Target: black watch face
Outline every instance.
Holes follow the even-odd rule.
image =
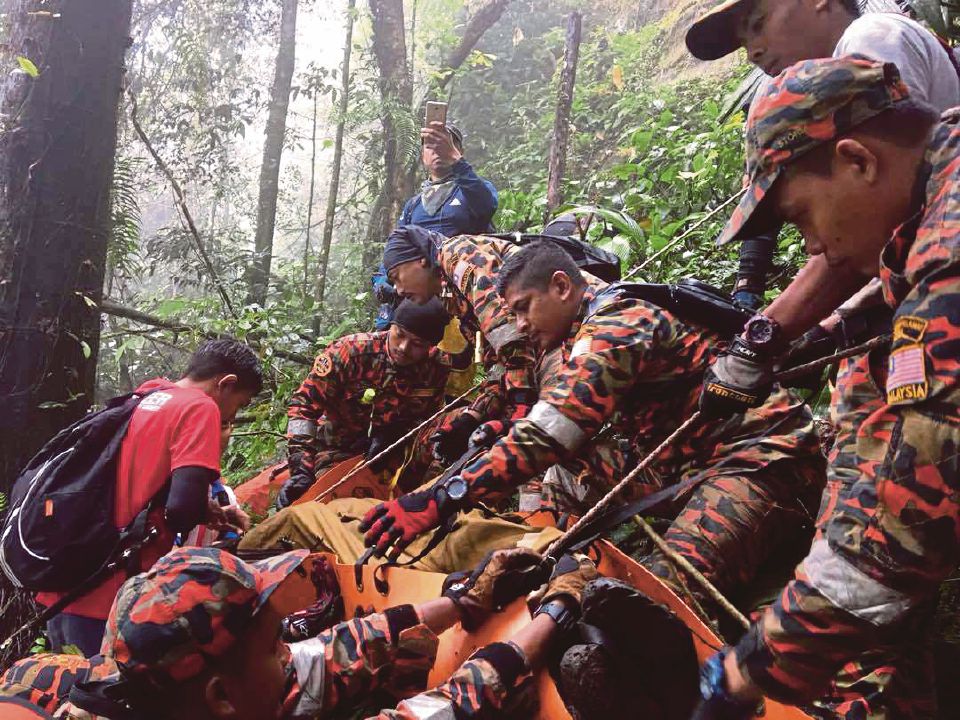
[[[772,342],[774,338],[775,329],[775,325],[765,318],[761,317],[750,321],[747,327],[747,336],[750,341],[760,345]]]
[[[447,493],[450,498],[456,501],[463,500],[467,495],[469,487],[468,482],[461,477],[457,476],[448,481],[445,488]]]

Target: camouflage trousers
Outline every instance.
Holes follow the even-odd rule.
[[[766,562],[787,548],[799,547],[798,555],[808,546],[814,525],[814,509],[824,481],[822,457],[806,459],[779,461],[758,469],[721,469],[672,500],[664,515],[673,520],[663,536],[672,549],[687,560],[724,594],[736,602],[750,599],[755,589],[751,585]],[[624,443],[610,440],[595,444],[580,457],[548,472],[544,481],[544,500],[553,510],[582,514],[637,464],[638,460]],[[692,601],[710,619],[718,619],[718,609],[708,595],[658,550],[643,559],[643,564],[666,582],[682,597]],[[681,478],[662,477],[651,471],[626,491],[622,502],[631,502],[696,474],[688,472]],[[790,555],[776,581],[780,586],[793,566],[794,554]]]
[[[809,707],[805,708],[807,713],[821,720],[934,720],[937,716],[934,669],[930,641],[930,622],[934,609],[928,606],[913,613],[897,633],[897,642],[870,649],[845,665],[832,681],[830,691]],[[954,717],[949,712],[939,717]]]
[[[902,720],[934,720],[937,716],[935,680],[931,643],[935,609],[931,602],[912,611],[881,645],[868,649],[843,667],[831,682],[829,691],[805,711],[822,720]],[[817,523],[818,533],[825,527],[842,494],[851,488],[858,475],[844,476],[831,477],[823,491]],[[941,717],[953,717],[948,713]]]

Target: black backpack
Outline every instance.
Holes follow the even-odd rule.
[[[578,238],[570,236],[559,236],[539,234],[526,234],[517,232],[492,235],[497,238],[507,240],[515,244],[522,246],[538,241],[548,241],[556,244],[570,255],[579,268],[609,283],[618,282],[621,278],[621,262],[618,256],[613,253],[594,246]]]
[[[613,283],[600,294],[614,294],[641,299],[671,312],[684,322],[706,328],[727,339],[740,334],[753,313],[734,302],[728,294],[702,281],[687,278],[673,284],[629,282]]]
[[[120,448],[134,411],[148,393],[121,396],[110,400],[104,409],[92,413],[55,435],[28,464],[15,481],[8,510],[0,534],[0,568],[15,586],[42,592],[68,592],[90,580],[126,549],[145,538],[148,532],[146,518],[152,503],[126,528],[119,530],[115,527],[114,514]]]

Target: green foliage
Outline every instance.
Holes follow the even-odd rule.
[[[139,188],[137,176],[142,170],[142,162],[121,156],[116,159],[111,195],[111,233],[107,255],[108,263],[114,273],[130,277],[141,270],[142,265],[138,257],[141,225],[141,211],[139,199]]]
[[[39,76],[39,71],[35,64],[29,59],[19,55],[16,59],[19,67],[31,77],[35,78]]]
[[[262,41],[274,37],[279,4],[249,0],[144,0],[137,2],[129,67],[145,131],[181,184],[217,278],[238,309],[239,318],[226,314],[209,269],[197,258],[196,243],[169,202],[170,187],[132,133],[123,132],[113,188],[108,296],[185,329],[175,331],[109,317],[100,348],[98,400],[130,390],[153,376],[179,377],[188,353],[208,335],[231,335],[255,343],[268,369],[269,383],[263,397],[243,413],[222,464],[231,482],[245,478],[282,454],[287,402],[308,368],[288,358],[290,353],[309,359],[332,338],[373,327],[369,279],[377,251],[366,239],[368,222],[382,189],[384,157],[383,117],[397,129],[396,162],[415,166],[419,153],[419,105],[426,93],[436,94],[444,59],[459,42],[467,16],[477,5],[459,0],[419,0],[407,47],[413,49],[414,108],[384,103],[370,46],[366,6],[359,2],[348,110],[344,119],[347,139],[323,307],[314,307],[310,271],[314,269],[328,163],[341,84],[338,70],[311,62],[295,77],[282,171],[270,292],[266,307],[242,307],[255,223],[260,134],[267,98],[264,59],[275,55]],[[748,73],[671,83],[674,69],[663,66],[678,39],[665,22],[653,25],[657,11],[620,0],[513,1],[443,88],[453,119],[465,132],[466,155],[479,172],[497,185],[501,199],[495,223],[502,230],[537,230],[545,220],[548,159],[567,14],[575,8],[584,12],[584,35],[573,107],[563,209],[594,216],[587,239],[620,256],[625,271],[641,267],[644,280],[674,280],[690,275],[730,289],[736,266],[736,248],[717,248],[713,242],[730,210],[721,206],[741,188],[743,117],[725,105]],[[314,98],[324,127],[318,127],[311,255],[306,252],[306,184]],[[780,238],[778,283],[782,284],[803,257],[795,234]]]
[[[663,84],[660,63],[665,52],[663,30],[654,24],[614,35],[601,21],[584,39],[572,112],[573,129],[564,190],[568,210],[593,217],[589,238],[622,258],[625,271],[643,266],[643,279],[674,281],[684,277],[694,277],[730,289],[736,272],[736,247],[718,248],[713,243],[734,205],[718,208],[740,190],[743,170],[742,141],[744,116],[725,107],[724,98],[735,95],[747,74],[745,69],[726,78]],[[535,229],[543,222],[546,203],[546,162],[552,130],[556,83],[563,50],[560,28],[556,26],[536,35],[524,28],[525,40],[491,67],[461,78],[461,91],[496,117],[482,125],[468,124],[469,152],[479,145],[477,165],[500,188],[500,207],[495,221],[500,230]],[[778,262],[780,281],[790,276],[803,257],[794,234],[781,240]]]

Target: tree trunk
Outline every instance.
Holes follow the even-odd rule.
[[[304,299],[309,298],[311,293],[311,288],[309,268],[310,264],[312,224],[313,220],[313,209],[315,193],[318,107],[319,91],[314,89],[311,139],[311,162],[305,237],[303,261],[303,282],[302,291]]]
[[[562,186],[567,158],[570,130],[570,118],[573,99],[581,39],[582,19],[579,11],[569,15],[566,37],[564,64],[559,84],[555,122],[549,160],[546,218],[549,218],[553,211],[562,204]]]
[[[37,450],[57,432],[83,415],[93,400],[100,325],[98,306],[102,295],[111,218],[110,198],[116,145],[118,112],[131,19],[131,0],[50,0],[42,5],[36,0],[18,0],[5,6],[11,10],[7,58],[23,57],[25,69],[9,70],[0,87],[0,289],[0,395],[5,409],[0,418],[0,492],[8,493],[17,473]],[[34,614],[30,599],[12,590],[5,578],[0,578],[0,637],[5,637]],[[31,637],[21,637],[0,655],[0,671],[29,648]],[[19,68],[15,62],[5,62],[4,68]]]
[[[266,127],[264,150],[259,183],[259,194],[255,243],[255,251],[249,275],[248,301],[263,306],[266,302],[271,268],[277,204],[280,165],[286,130],[286,121],[295,62],[297,9],[299,0],[282,0],[282,14],[279,41],[279,47]]]
[[[324,221],[322,242],[318,258],[317,275],[315,290],[315,310],[313,326],[314,333],[318,335],[320,321],[319,310],[324,300],[328,269],[330,247],[332,240],[337,202],[339,193],[346,115],[349,109],[351,61],[352,55],[352,40],[355,14],[356,0],[348,0],[347,11],[346,32],[343,59],[341,66],[341,85],[338,108],[333,163]]]
[[[92,402],[100,329],[99,304],[102,293],[111,216],[110,197],[116,145],[118,111],[131,18],[131,0],[52,0],[41,6],[34,0],[19,0],[14,14],[9,45],[13,54],[28,59],[27,70],[15,69],[4,78],[0,110],[5,121],[0,140],[0,396],[5,401],[0,423],[0,490],[7,490],[16,473],[50,436],[80,417]],[[34,65],[40,74],[32,77]]]
[[[407,60],[403,4],[403,0],[369,0],[372,15],[373,49],[380,75],[379,83],[383,104],[381,117],[384,133],[384,152],[385,168],[383,190],[384,196],[380,212],[371,219],[369,230],[369,247],[382,242],[389,233],[400,214],[404,202],[412,193],[412,176],[407,172],[403,150],[404,142],[414,142],[414,138],[401,137],[405,123],[398,122],[412,105],[412,88]]]

